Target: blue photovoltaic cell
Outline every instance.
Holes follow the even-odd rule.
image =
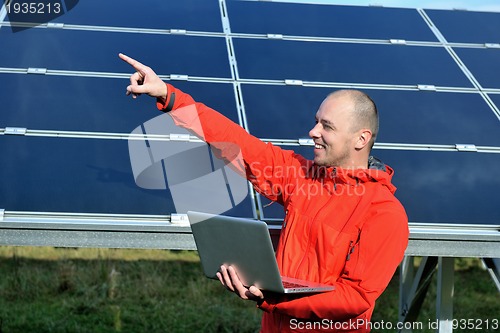
[[[496,176],[500,158],[499,154],[415,151],[397,151],[376,149],[371,153],[395,169],[393,184],[397,187],[396,196],[404,206],[411,222],[428,223],[477,224],[500,225],[500,210],[498,209],[497,190],[500,185],[500,179]],[[264,207],[264,218],[284,218],[283,206],[275,202],[269,205],[270,201],[261,196],[261,201]]]
[[[265,197],[261,195],[260,194],[260,199],[262,206],[262,210],[263,210],[261,219],[265,220],[270,219],[284,219],[285,215],[284,206],[276,202],[273,202]]]
[[[442,93],[422,91],[400,91],[365,89],[364,91],[374,100],[378,107],[380,120],[380,130],[377,142],[391,143],[446,144],[469,143],[488,146],[500,146],[500,123],[490,108],[479,94],[451,93]],[[246,116],[250,133],[261,138],[284,139],[308,138],[309,131],[315,124],[315,115],[323,99],[336,89],[289,86],[243,84],[242,90]]]
[[[479,12],[455,10],[454,11],[446,10],[424,10],[448,42],[473,43],[498,43],[500,40],[500,13],[486,12]]]
[[[4,67],[12,67],[19,68],[36,67],[63,70],[117,72],[128,72],[133,69],[118,58],[118,53],[122,52],[157,70],[157,74],[182,74],[186,75],[231,78],[225,38],[176,35],[168,35],[86,31],[35,28],[14,33],[6,29],[0,29],[0,39],[3,49],[9,52],[0,52],[0,64]]]
[[[500,49],[486,49],[464,48],[454,48],[457,54],[474,76],[479,83],[484,88],[500,88],[500,77],[498,73],[500,73]]]
[[[0,136],[0,149],[5,156],[9,156],[9,163],[5,163],[0,170],[0,176],[3,180],[3,185],[0,189],[0,208],[13,211],[31,211],[138,214],[169,214],[175,211],[172,199],[169,192],[165,190],[148,190],[140,188],[135,184],[130,163],[127,140],[68,139]],[[250,197],[224,214],[251,217],[253,214]]]
[[[143,190],[135,185],[130,166],[127,140],[98,140],[19,137],[0,136],[0,148],[9,158],[9,162],[2,167],[0,173],[4,183],[0,190],[0,206],[6,210],[21,211],[38,211],[100,213],[166,214],[174,210],[172,202],[166,191]]]
[[[260,138],[281,139],[288,139],[309,138],[308,132],[315,124],[315,115],[322,101],[331,92],[335,90],[331,88],[314,88],[298,86],[261,85],[249,84],[242,84],[242,94],[245,105],[245,112],[250,133]]]
[[[500,185],[500,178],[496,176],[500,162],[500,154],[495,154],[460,152],[399,151],[375,150],[373,153],[395,169],[393,182],[398,188],[396,195],[406,208],[410,222],[468,224],[481,224],[500,225],[500,209],[498,209],[498,189]]]
[[[144,122],[161,114],[156,107],[156,100],[148,96],[144,96],[134,99],[125,95],[126,88],[129,83],[129,79],[75,77],[63,76],[0,74],[2,85],[0,92],[3,112],[0,113],[0,127],[25,127],[31,129],[101,132],[111,132],[128,133]],[[187,91],[195,98],[216,109],[234,121],[238,122],[233,86],[229,84],[173,81],[174,86]]]
[[[457,87],[471,87],[471,84],[445,49],[440,47],[423,47],[392,45],[289,41],[281,40],[249,39],[233,38],[240,78],[251,79],[272,79],[276,80],[295,79],[310,81],[385,84],[411,85],[424,84]]]
[[[176,1],[154,0],[144,0],[139,3],[133,0],[108,1],[96,0],[82,0],[71,10],[53,21],[67,24],[90,25],[145,28],[162,29],[179,29],[205,31],[222,32],[222,27],[218,1],[214,0],[190,0]]]
[[[438,41],[416,10],[412,9],[383,8],[379,7],[363,7],[320,5],[241,1],[228,1],[227,4],[232,33],[275,34],[301,36],[376,39],[399,39],[423,41]]]
[[[495,104],[498,110],[500,110],[500,95],[498,94],[490,94],[489,96],[490,98]]]
[[[487,146],[500,146],[500,123],[489,106],[479,94],[455,93],[444,93],[421,91],[403,91],[365,90],[378,104],[380,119],[380,133],[377,140],[381,142],[408,143],[451,144],[470,143]]]

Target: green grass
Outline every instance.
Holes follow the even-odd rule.
[[[241,300],[221,287],[217,281],[206,279],[202,273],[197,253],[193,251],[139,250],[89,249],[69,249],[42,247],[0,247],[0,333],[31,332],[41,333],[46,332],[184,332],[257,332],[260,325],[261,311],[255,308],[254,303]],[[457,260],[455,311],[455,318],[500,318],[499,294],[487,272],[483,270],[476,259]],[[378,303],[373,317],[374,321],[397,322],[398,304],[398,276],[396,275]],[[418,320],[426,323],[435,316],[435,283],[433,283]],[[495,332],[484,328],[481,332]]]

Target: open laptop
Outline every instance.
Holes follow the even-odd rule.
[[[285,277],[280,275],[267,225],[265,222],[256,220],[223,216],[189,211],[188,216],[192,231],[205,275],[210,278],[217,279],[216,274],[220,269],[220,265],[230,265],[234,267],[241,281],[247,287],[254,285],[260,289],[280,293],[309,293],[324,292],[334,290],[333,286]]]

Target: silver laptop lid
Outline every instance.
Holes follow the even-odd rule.
[[[220,265],[230,265],[234,267],[240,279],[245,286],[255,285],[259,289],[281,293],[309,293],[324,292],[334,290],[333,286],[281,276],[276,261],[273,247],[266,222],[249,219],[231,217],[195,212],[187,212],[205,275],[210,278],[217,279],[216,274],[220,269]],[[284,281],[294,286],[284,287]]]
[[[191,227],[205,275],[210,278],[217,279],[216,274],[220,269],[221,265],[231,265],[235,268],[242,283],[246,286],[254,285],[260,289],[283,293],[284,291],[279,271],[274,255],[274,251],[266,222],[256,220],[223,216],[189,211],[188,215]]]

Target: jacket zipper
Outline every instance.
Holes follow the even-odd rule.
[[[349,249],[346,259],[346,261],[349,261],[352,253],[353,253],[355,249],[355,245],[353,243],[355,242],[351,241],[350,242]]]
[[[316,222],[318,215],[322,215],[321,214],[326,206],[330,204],[330,200],[327,200],[327,202],[321,208],[312,220],[309,226],[309,237],[308,237],[306,249],[302,258],[298,266],[294,275],[295,279],[297,276],[297,274],[301,267],[306,256],[308,255],[309,249],[311,242],[311,231],[315,222]],[[336,183],[335,179],[337,170],[336,171],[336,166],[333,170],[333,171],[334,188],[336,192]]]

